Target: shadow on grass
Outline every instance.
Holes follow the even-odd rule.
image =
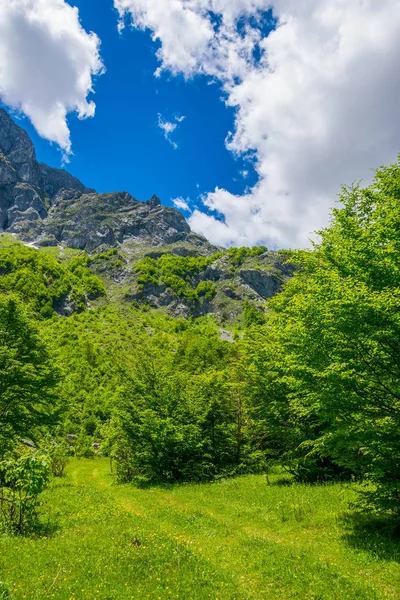
[[[365,551],[377,558],[382,560],[400,562],[400,524],[392,519],[384,517],[368,516],[349,513],[343,517],[342,521],[347,531],[343,537],[344,542],[353,549]]]
[[[168,491],[172,490],[177,487],[184,485],[189,485],[189,483],[182,484],[178,483],[165,482],[165,483],[143,481],[134,479],[130,481],[119,481],[115,478],[110,484],[110,488],[121,488],[143,490],[154,491],[159,490]]]
[[[50,538],[55,536],[61,528],[58,522],[54,521],[37,519],[33,522],[24,526],[23,529],[12,527],[2,524],[1,532],[7,536],[20,537],[31,539]],[[2,600],[2,597],[0,593],[0,600]]]
[[[51,520],[49,519],[45,520],[39,518],[29,529],[26,533],[26,537],[35,537],[37,538],[44,537],[48,538],[53,537],[59,532],[61,528],[59,522],[53,519]]]
[[[292,477],[287,476],[282,476],[278,478],[271,481],[267,480],[268,485],[283,487],[291,486],[294,482]]]
[[[0,600],[12,600],[13,597],[10,592],[8,587],[7,586],[4,582],[0,582]]]
[[[3,523],[2,532],[7,535],[31,539],[50,538],[55,536],[61,529],[59,521],[53,517],[51,518],[45,518],[37,514],[36,518],[29,523],[25,523],[23,529],[8,526]],[[0,594],[0,600],[2,600],[2,598]]]

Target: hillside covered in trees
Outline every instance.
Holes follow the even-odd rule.
[[[362,497],[366,508],[391,512],[396,519],[400,515],[398,430],[399,426],[398,354],[399,348],[399,164],[378,170],[373,185],[342,190],[341,206],[333,211],[331,226],[320,232],[320,240],[312,250],[292,253],[289,261],[298,265],[295,273],[261,313],[245,302],[241,322],[226,332],[213,314],[196,319],[175,318],[142,304],[109,299],[106,276],[101,280],[99,264],[118,261],[118,249],[95,255],[64,250],[62,254],[30,248],[6,236],[0,253],[2,341],[2,446],[8,447],[22,436],[39,443],[47,435],[62,439],[69,435],[78,436],[74,452],[89,456],[95,442],[115,460],[119,480],[147,483],[202,481],[224,476],[265,471],[274,461],[284,466],[298,481],[311,482],[351,478],[368,482],[368,493]],[[193,303],[214,296],[214,288],[204,281],[192,287],[190,278],[216,260],[227,257],[233,265],[265,250],[222,251],[208,258],[180,257],[164,254],[159,259],[147,257],[136,263],[139,285],[162,283]],[[33,373],[41,364],[46,376],[30,380],[26,373]],[[46,411],[54,417],[54,426],[43,426]],[[31,341],[25,349],[24,335]]]

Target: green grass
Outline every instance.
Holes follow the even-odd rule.
[[[262,476],[248,476],[215,484],[179,486],[166,489],[139,490],[131,487],[114,485],[107,459],[74,461],[70,464],[67,479],[55,480],[45,495],[42,510],[43,530],[32,537],[0,537],[0,578],[9,590],[13,599],[44,598],[84,600],[167,599],[281,599],[356,600],[400,597],[400,546],[397,540],[383,537],[376,529],[370,530],[350,517],[348,505],[356,496],[352,487],[338,485],[320,486],[283,485],[278,476],[272,476],[269,483]]]
[[[17,238],[15,238],[12,234],[6,233],[1,233],[0,236],[0,249],[3,248],[8,248],[12,246],[20,244],[20,243]]]
[[[60,260],[62,262],[68,262],[72,259],[85,253],[81,250],[66,247],[54,246],[44,246],[39,248],[39,252],[46,254]]]

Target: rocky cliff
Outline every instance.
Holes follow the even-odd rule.
[[[30,243],[46,251],[47,247],[69,248],[86,252],[92,256],[92,269],[103,278],[111,298],[115,300],[142,303],[167,311],[174,315],[186,316],[213,313],[222,321],[234,321],[241,317],[245,301],[261,311],[265,300],[277,293],[293,271],[284,254],[264,250],[256,253],[246,252],[236,255],[213,246],[203,237],[192,232],[183,215],[175,209],[163,206],[155,195],[147,202],[140,202],[125,192],[99,194],[65,171],[37,162],[34,146],[28,134],[12,120],[6,111],[0,109],[0,232],[10,233],[25,243]],[[174,274],[163,273],[157,262],[165,255],[180,257],[207,257],[206,264],[181,276],[177,270]],[[145,282],[139,268],[142,260],[152,260],[158,275]],[[118,249],[104,261],[104,252],[113,248]],[[103,257],[96,258],[100,251]]]
[[[65,171],[52,168],[37,162],[33,144],[27,133],[15,123],[4,110],[0,108],[0,230],[13,232],[24,228],[24,224],[42,220],[47,218],[48,212],[55,202],[57,194],[63,189],[69,189],[78,194],[90,191],[80,182]]]
[[[82,183],[64,170],[55,169],[37,161],[33,144],[27,133],[15,123],[4,110],[0,108],[0,230],[17,234],[20,239],[44,246],[63,245],[91,252],[101,247],[112,247],[130,238],[153,247],[189,239],[196,245],[208,245],[204,237],[192,235],[189,226],[181,213],[171,208],[163,207],[156,196],[147,202],[139,202],[125,192],[97,194],[95,190],[86,188]]]
[[[265,301],[280,291],[284,283],[293,275],[294,266],[288,262],[288,254],[265,250],[255,254],[250,250],[238,261],[233,251],[220,251],[208,257],[205,265],[201,259],[205,257],[202,248],[195,248],[187,243],[177,243],[162,247],[157,252],[149,248],[143,248],[139,251],[127,242],[120,246],[117,255],[95,260],[92,265],[92,270],[102,278],[105,283],[111,298],[118,301],[126,301],[149,305],[153,308],[164,310],[175,316],[186,317],[214,314],[221,323],[233,323],[242,320],[244,307],[253,308],[262,313],[265,307]],[[149,259],[151,277],[143,275],[142,264],[147,266]],[[171,264],[166,263],[167,269],[162,269],[163,257],[171,257]],[[195,259],[188,265],[179,258]]]

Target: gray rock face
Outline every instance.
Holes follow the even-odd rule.
[[[39,165],[36,160],[35,150],[32,142],[27,133],[15,123],[3,109],[0,109],[0,148],[3,155],[3,159],[14,169],[16,180],[26,182],[34,186],[39,187],[41,182],[41,177]]]
[[[250,270],[241,270],[239,274],[244,283],[254,290],[262,298],[266,299],[275,295],[282,288],[282,282],[275,274],[273,275],[269,273],[258,270],[248,269]]]
[[[196,253],[196,248],[189,249],[187,242],[178,242],[155,250],[151,248],[142,248],[141,252],[132,253],[129,244],[123,242],[118,250],[118,259],[104,260],[100,258],[94,260],[91,267],[106,283],[110,298],[122,302],[126,301],[147,305],[168,313],[175,317],[200,317],[211,313],[222,323],[240,323],[242,318],[244,302],[250,302],[254,307],[262,312],[265,307],[265,300],[280,292],[287,279],[291,278],[295,270],[295,265],[289,262],[289,253],[266,251],[260,254],[246,256],[239,265],[234,262],[234,254],[217,248],[206,255],[206,248]],[[157,278],[143,281],[141,271],[137,267],[137,262],[147,257],[156,260],[166,254],[172,256],[208,256],[209,264],[190,274],[181,275],[182,283],[188,291],[197,289],[202,282],[208,282],[213,294],[207,296],[182,293],[182,287],[171,287],[160,271]]]
[[[0,108],[0,231],[7,231],[17,234],[22,240],[48,246],[59,244],[92,252],[101,247],[112,247],[127,240],[150,246],[160,246],[190,239],[190,244],[200,247],[207,243],[204,237],[193,235],[182,214],[174,209],[162,206],[156,195],[146,202],[139,202],[126,192],[103,194],[98,194],[92,189],[87,188],[77,179],[65,171],[37,162],[34,147],[27,133],[15,123],[5,111]]]
[[[89,190],[83,184],[66,172],[37,163],[34,146],[28,134],[12,120],[5,110],[0,109],[0,230],[16,233],[22,233],[28,228],[30,223],[46,219],[48,209],[53,203],[58,193],[63,189],[69,189],[81,194]]]
[[[58,194],[66,193],[67,191],[70,195],[73,192],[79,195],[90,192],[95,192],[95,190],[86,188],[79,180],[63,170],[50,167],[44,163],[40,163],[39,166],[41,177],[41,187],[45,195],[53,201],[57,201]]]
[[[19,232],[23,238],[32,241],[36,240],[39,245],[61,244],[66,246],[91,252],[102,246],[113,247],[126,240],[152,246],[168,244],[183,239],[190,233],[190,229],[182,215],[174,210],[155,204],[153,200],[149,202],[139,202],[126,192],[106,194],[87,193],[81,194],[72,194],[61,191],[58,195],[54,204],[49,209],[47,217],[34,223],[27,222],[24,229]]]

